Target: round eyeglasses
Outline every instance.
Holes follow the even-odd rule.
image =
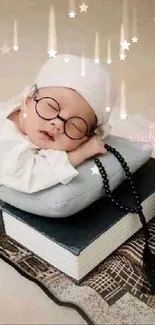
[[[39,116],[41,118],[48,121],[57,118],[64,122],[64,133],[70,138],[74,140],[78,140],[81,139],[86,136],[91,137],[94,133],[94,131],[96,127],[96,125],[92,127],[90,131],[88,133],[88,125],[86,121],[81,117],[75,116],[71,117],[67,120],[63,118],[59,115],[60,111],[60,106],[58,102],[53,98],[49,97],[43,97],[39,99],[38,100],[36,95],[33,99],[36,103],[35,108],[36,112]]]

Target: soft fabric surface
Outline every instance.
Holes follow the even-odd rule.
[[[58,184],[51,188],[45,190],[30,194],[17,191],[5,186],[0,186],[0,199],[13,206],[30,213],[47,217],[55,217],[53,218],[67,217],[80,211],[89,206],[89,205],[105,195],[103,184],[103,181],[96,165],[95,166],[94,158],[91,158],[76,168],[80,173],[70,182],[66,185]],[[119,151],[129,166],[131,173],[133,173],[146,162],[147,162],[151,155],[151,148],[149,147],[143,150],[143,144],[136,142],[132,142],[123,138],[115,136],[108,136],[105,140],[105,142]],[[111,191],[112,191],[120,184],[121,184],[126,177],[124,171],[119,162],[114,155],[109,152],[104,156],[98,156],[103,165],[107,173]],[[95,173],[96,168],[98,173]]]
[[[142,230],[140,231],[110,256],[107,260],[102,263],[92,272],[78,285],[71,279],[61,273],[32,253],[20,245],[10,238],[1,233],[0,242],[0,257],[19,271],[22,275],[38,284],[48,296],[60,305],[67,304],[67,306],[72,307],[78,311],[89,324],[154,324],[155,316],[155,296],[149,296],[147,282],[145,282],[146,290],[146,294],[142,293],[140,289],[144,279],[141,271],[140,264],[144,242]],[[151,236],[149,241],[152,250],[155,254],[155,218],[149,222],[149,227]]]

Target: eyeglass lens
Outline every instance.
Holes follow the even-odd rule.
[[[71,117],[73,118],[69,118],[65,126],[65,130],[68,136],[75,139],[79,139],[86,135],[87,131],[87,126],[85,122],[81,118],[75,117]],[[59,107],[58,105],[53,99],[49,98],[41,98],[37,104],[37,111],[39,115],[43,118],[48,119],[53,119],[58,115],[59,111]]]

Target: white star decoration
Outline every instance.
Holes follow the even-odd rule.
[[[79,12],[87,12],[88,5],[87,7],[84,3],[80,6],[79,7],[81,11]]]
[[[69,59],[67,57],[63,60],[67,63],[69,62]]]
[[[151,144],[147,143],[143,145],[143,150],[145,150],[149,148],[152,149],[152,148]]]
[[[123,113],[121,114],[120,115],[122,121],[122,119],[126,120],[127,114]]]
[[[125,60],[126,55],[122,54],[119,55],[120,59],[121,60]]]
[[[85,76],[86,74],[87,73],[83,72],[82,71],[81,76]]]
[[[138,39],[138,38],[134,36],[132,39],[131,37],[131,39],[133,43],[137,43]]]
[[[13,45],[13,50],[16,51],[18,51],[19,47],[15,45],[14,47]]]
[[[72,12],[69,13],[70,18],[75,18],[76,13],[72,11]]]
[[[9,54],[9,53],[11,49],[12,48],[10,48],[5,44],[2,48],[1,46],[2,54]]]
[[[111,62],[113,61],[108,59],[107,62],[109,64],[113,63]]]
[[[122,50],[126,50],[125,49],[129,50],[129,46],[132,44],[130,42],[129,44],[126,40],[122,43],[119,44],[122,46]]]
[[[155,127],[155,123],[151,123],[153,122],[149,123],[149,128],[154,128]]]
[[[56,51],[53,49],[52,49],[48,51],[49,57],[55,57],[57,52],[58,51]]]
[[[92,171],[93,172],[92,175],[97,174],[99,175],[99,170],[97,166],[96,165],[92,168],[90,168]]]
[[[94,60],[95,64],[99,64],[100,60],[99,58],[95,58]]]
[[[105,108],[106,112],[110,112],[111,108],[108,106]]]

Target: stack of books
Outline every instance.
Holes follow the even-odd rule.
[[[78,283],[92,270],[107,257],[139,230],[142,226],[138,215],[134,213],[125,214],[112,204],[107,197],[103,197],[83,210],[69,217],[56,219],[43,217],[25,212],[11,206],[3,202],[0,207],[1,211],[1,223],[3,226],[3,231],[10,237],[62,272],[72,278]],[[154,200],[155,194],[155,159],[151,158],[132,175],[137,189],[141,199],[144,214],[148,223],[155,215],[155,204]],[[127,179],[113,191],[113,195],[118,201],[126,206],[135,207],[135,205],[130,185]]]

